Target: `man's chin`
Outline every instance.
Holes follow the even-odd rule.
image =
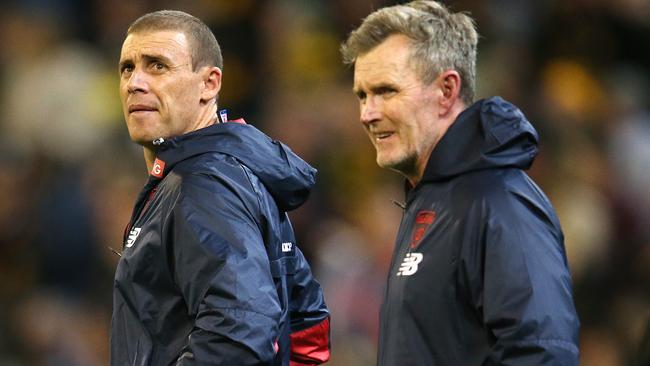
[[[399,166],[399,162],[395,161],[395,159],[390,159],[389,157],[385,157],[380,155],[377,155],[376,161],[378,166],[385,169],[393,169],[393,171],[398,164]]]
[[[150,136],[143,136],[137,135],[139,136],[130,135],[132,142],[133,142],[144,147],[152,148],[153,146],[153,142],[155,138],[151,138]]]
[[[404,174],[413,170],[414,166],[414,161],[406,158],[393,156],[383,156],[382,154],[378,154],[376,160],[378,166],[382,168],[392,170]]]

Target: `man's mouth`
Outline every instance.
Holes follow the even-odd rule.
[[[128,110],[129,113],[144,112],[148,112],[157,111],[157,108],[154,107],[149,105],[141,104],[132,104],[134,105],[129,105]]]
[[[384,131],[386,132],[373,132],[372,135],[376,141],[382,141],[387,139],[394,135],[394,132],[388,131]]]

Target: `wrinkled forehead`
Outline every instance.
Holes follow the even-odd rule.
[[[405,65],[398,60],[384,59],[364,59],[360,58],[355,62],[354,71],[354,85],[360,85],[372,80],[383,79],[389,79],[398,78],[404,70]]]
[[[358,56],[354,64],[354,75],[355,85],[370,80],[389,78],[399,78],[403,76],[405,72],[411,72],[413,60],[411,59],[412,51],[410,40],[404,36],[400,35],[389,36],[384,42],[367,52]]]
[[[190,56],[190,52],[189,41],[186,35],[181,31],[164,30],[162,31],[142,31],[129,34],[126,38],[122,46],[120,60],[130,59],[134,60],[143,56],[143,55],[150,56],[160,55],[169,58],[181,58]]]

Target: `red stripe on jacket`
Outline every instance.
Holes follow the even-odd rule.
[[[290,334],[291,350],[290,366],[317,365],[328,361],[330,357],[329,324],[329,317],[321,322],[313,326],[300,331],[296,332]]]

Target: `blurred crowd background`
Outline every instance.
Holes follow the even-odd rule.
[[[402,180],[396,174],[376,168],[373,149],[359,123],[357,102],[351,91],[353,73],[340,63],[339,45],[371,10],[397,2],[378,0],[4,0],[0,14],[0,365],[94,366],[107,364],[113,274],[118,258],[107,247],[118,248],[135,198],[147,175],[140,148],[129,141],[119,103],[117,61],[127,25],[145,12],[166,8],[184,10],[202,18],[213,29],[222,46],[225,62],[221,106],[284,142],[319,170],[318,183],[307,205],[292,213],[298,240],[324,287],[332,315],[333,366],[375,365],[378,311],[401,209],[391,202],[403,200]],[[479,28],[478,97],[500,95],[520,106],[541,134],[541,152],[529,173],[550,196],[562,222],[581,323],[582,366],[627,365],[635,354],[650,315],[650,43],[650,1],[644,0],[463,0],[445,2],[455,10],[470,11]]]

